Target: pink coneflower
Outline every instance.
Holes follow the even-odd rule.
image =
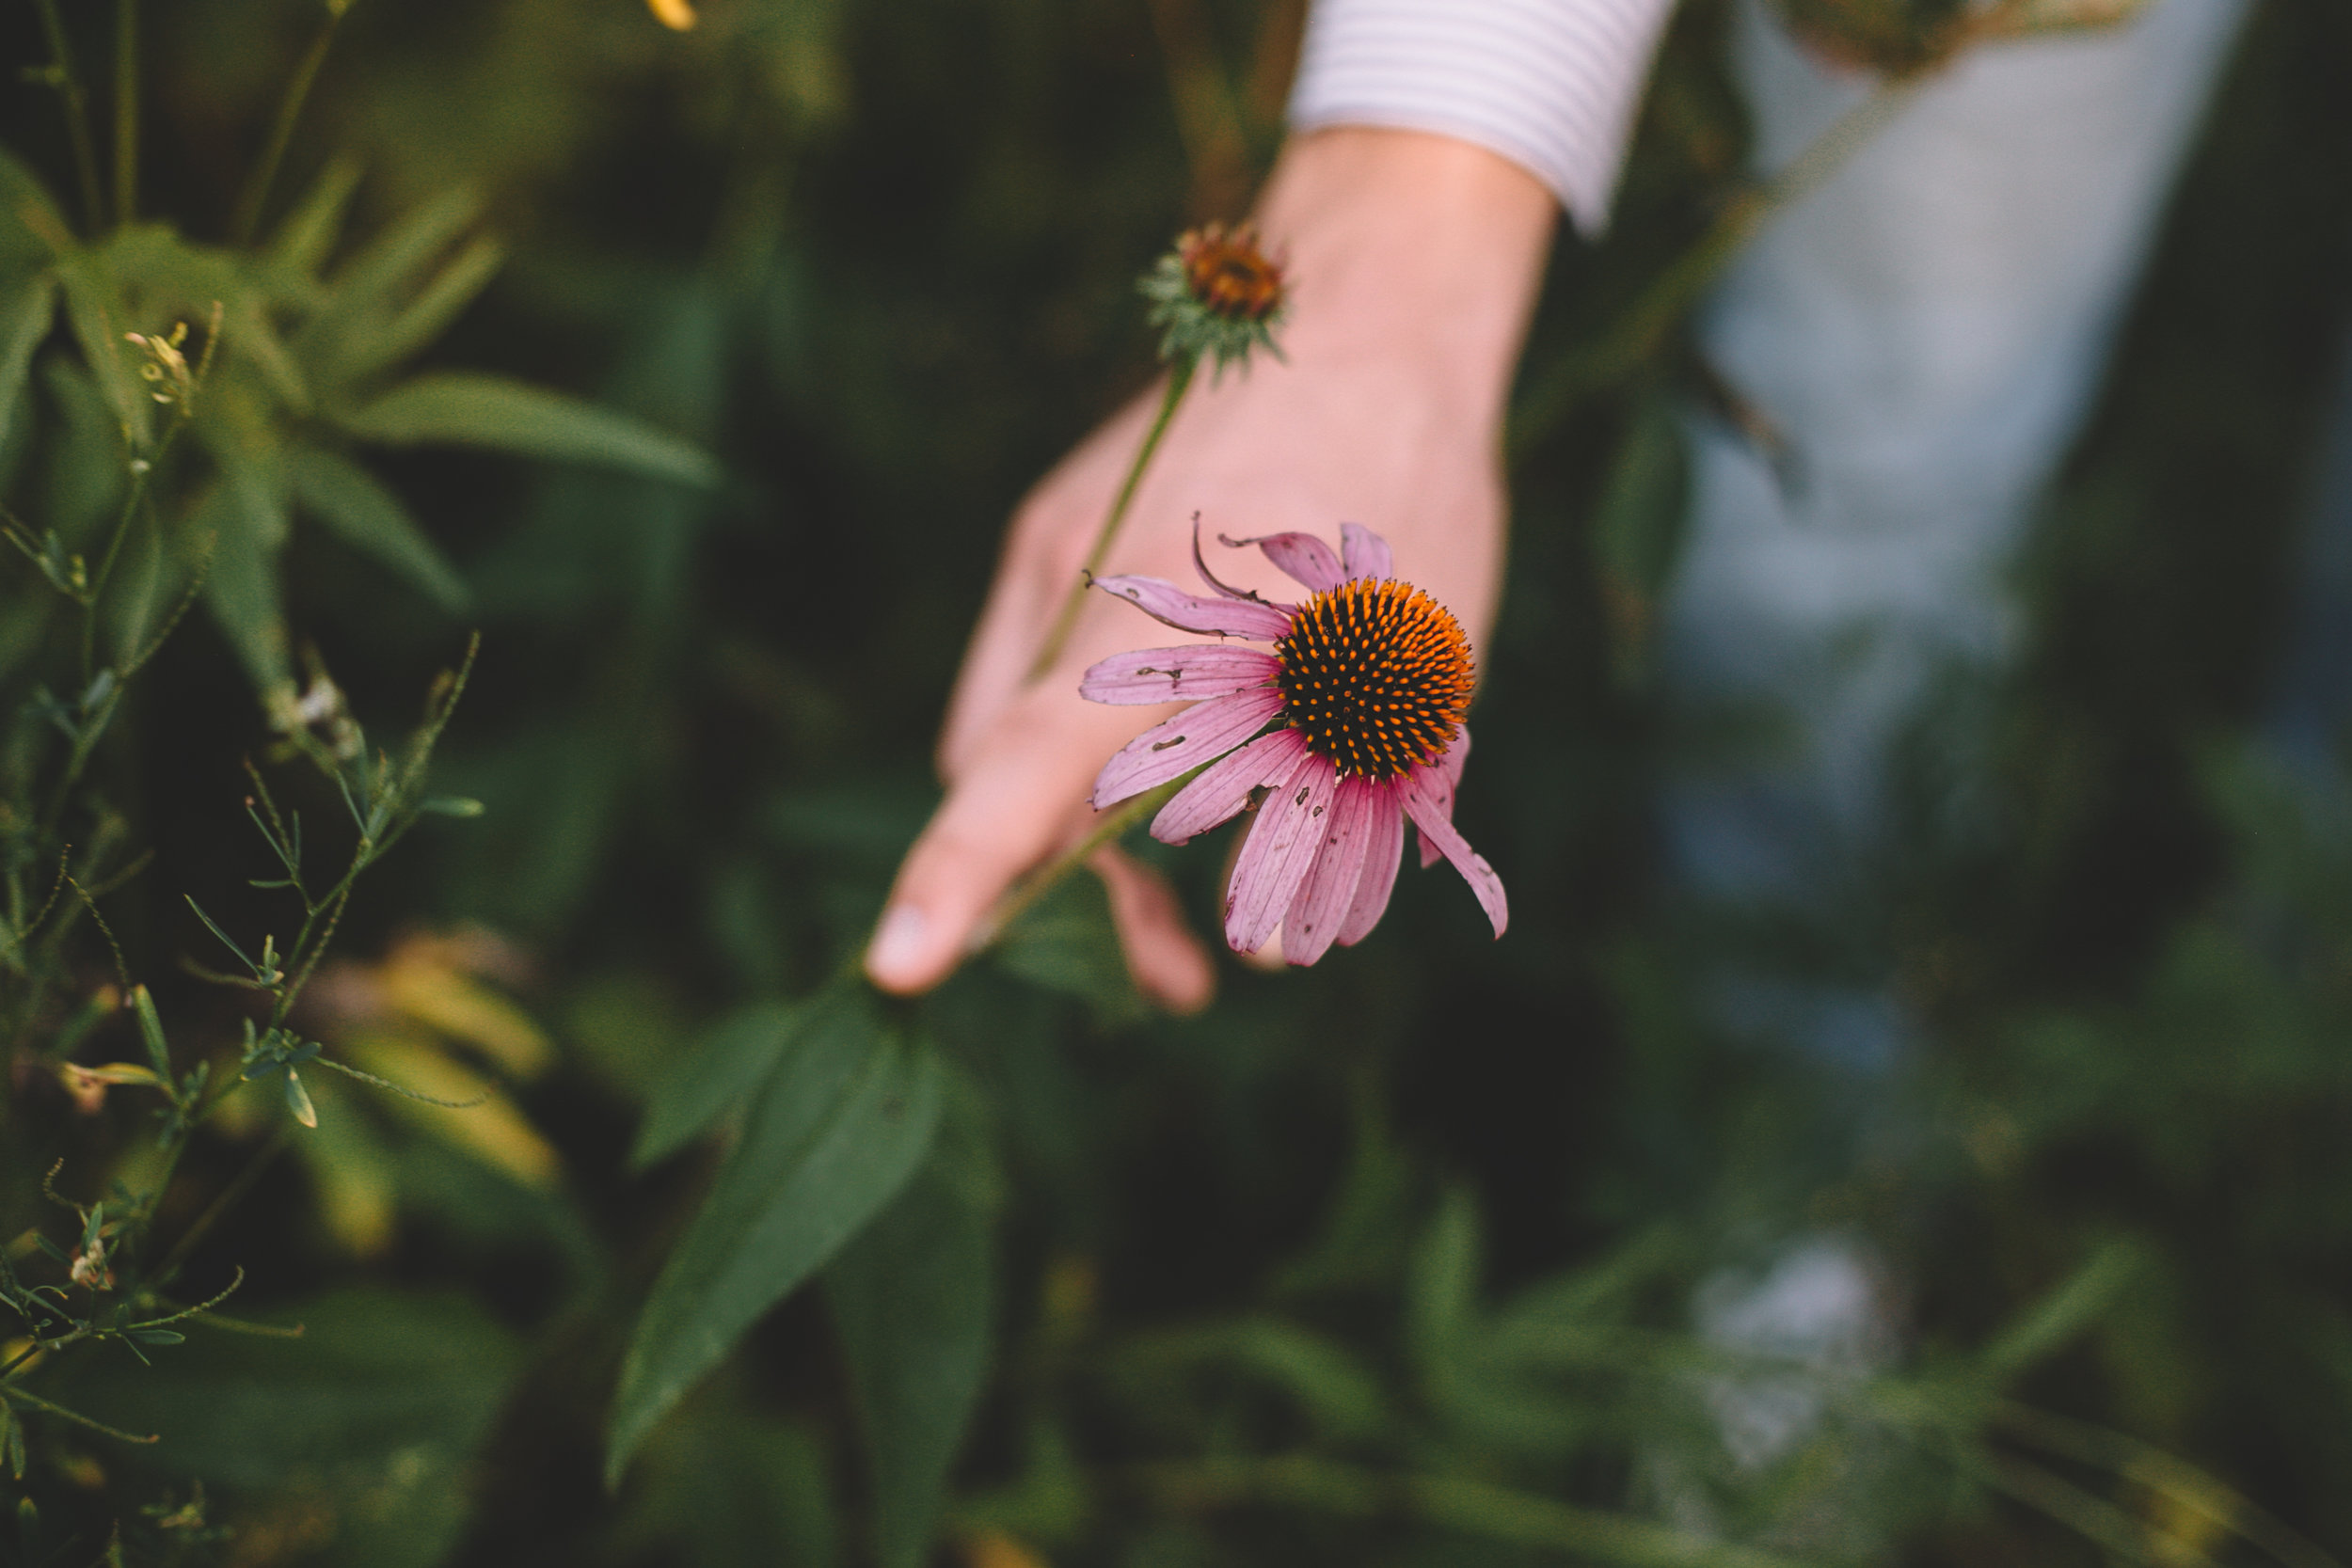
[[[1423,866],[1442,855],[1463,874],[1500,937],[1507,927],[1507,901],[1499,877],[1451,825],[1453,803],[1470,742],[1464,722],[1474,673],[1469,643],[1454,616],[1415,586],[1393,578],[1391,547],[1368,528],[1343,523],[1341,555],[1314,535],[1295,531],[1226,544],[1257,544],[1270,562],[1310,592],[1297,605],[1278,604],[1225,586],[1207,570],[1195,539],[1195,564],[1217,597],[1195,596],[1162,579],[1131,576],[1096,578],[1094,583],[1178,629],[1272,643],[1272,653],[1217,642],[1143,650],[1098,662],[1084,674],[1081,694],[1099,703],[1138,705],[1199,698],[1186,711],[1139,736],[1105,764],[1091,799],[1099,810],[1210,764],[1159,812],[1150,830],[1161,841],[1179,844],[1238,815],[1261,787],[1268,792],[1237,860],[1225,902],[1226,938],[1237,952],[1257,952],[1280,927],[1285,958],[1311,965],[1335,942],[1352,945],[1371,931],[1389,904],[1408,816],[1419,830]]]

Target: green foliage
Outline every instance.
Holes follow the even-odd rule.
[[[1226,216],[1279,136],[1289,7],[710,1],[682,35],[628,3],[348,8],[196,0],[145,8],[136,212],[119,211],[110,139],[58,115],[116,107],[68,71],[10,102],[0,174],[0,491],[15,515],[0,615],[0,919],[10,1071],[1,1076],[0,1560],[121,1560],[898,1564],[1555,1563],[2329,1561],[2352,1549],[2343,1259],[2345,857],[2336,784],[2277,775],[2234,738],[2251,711],[2317,378],[2311,312],[2344,271],[2340,8],[2294,0],[2265,9],[2034,564],[2036,650],[2012,687],[1954,693],[1920,754],[1918,860],[1878,936],[1924,1022],[1918,1071],[1885,1089],[1884,1139],[1849,1156],[1835,1084],[1713,1029],[1690,977],[1750,933],[1687,927],[1648,897],[1651,618],[1672,581],[1692,406],[1771,438],[1692,350],[1685,316],[1761,214],[1709,0],[1680,10],[1607,243],[1563,242],[1514,418],[1515,562],[1486,673],[1467,826],[1513,882],[1515,932],[1498,948],[1407,874],[1384,930],[1305,974],[1227,973],[1209,1015],[1168,1021],[1140,1004],[1089,879],[1052,888],[937,996],[885,1004],[842,980],[931,800],[931,732],[1008,507],[1150,364],[1133,277],[1179,228]],[[1878,1337],[1817,1352],[1739,1340],[1708,1316],[1823,1235],[1871,1266]],[[480,674],[423,774],[365,738],[450,656],[456,612],[485,626]],[[1851,57],[1943,47],[1948,6],[1792,5]],[[57,8],[73,60],[115,63],[108,7]],[[1212,847],[1161,860],[1196,915],[1215,908]],[[481,820],[380,855],[403,824],[481,810]],[[1774,930],[1775,962],[1839,963]],[[368,897],[334,895],[365,840]]]
[[[886,1568],[915,1568],[927,1558],[950,1474],[981,1393],[990,1362],[996,1252],[993,1228],[1001,1201],[999,1179],[978,1101],[968,1085],[952,1097],[928,1160],[921,1169],[825,1270],[825,1289],[866,1438],[874,1505],[875,1558]]]
[[[715,1177],[712,1191],[661,1273],[632,1335],[613,1402],[607,1479],[616,1481],[653,1424],[720,1362],[745,1329],[832,1259],[909,1180],[928,1149],[943,1106],[943,1069],[928,1042],[908,1037],[882,1017],[861,985],[849,983],[812,1003],[787,1049],[747,1107],[743,1132]]]

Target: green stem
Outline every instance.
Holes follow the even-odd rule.
[[[55,0],[35,0],[52,54],[57,87],[65,105],[69,135],[74,157],[87,230],[94,235],[103,223],[100,181],[84,91],[74,68],[70,44]]]
[[[1090,832],[1078,844],[1009,891],[977,927],[967,946],[968,953],[977,953],[993,944],[1024,913],[1055,886],[1088,861],[1098,850],[1155,812],[1195,775],[1188,773],[1120,804],[1102,815]]]
[[[281,1126],[277,1134],[271,1138],[230,1184],[224,1188],[182,1235],[146,1282],[167,1289],[207,1232],[253,1188],[269,1165],[291,1142],[291,1129]]]
[[[1729,200],[1705,233],[1649,284],[1600,340],[1565,356],[1522,402],[1512,418],[1508,443],[1514,455],[1525,452],[1551,431],[1589,395],[1627,378],[1651,358],[1724,268],[1772,215],[1823,183],[1911,100],[1919,81],[1908,77],[1890,80],[1834,122],[1779,174]]]
[[[1636,1568],[1800,1568],[1789,1557],[1682,1531],[1645,1519],[1584,1508],[1470,1478],[1379,1471],[1306,1454],[1151,1467],[1143,1473],[1148,1486],[1179,1506],[1213,1509],[1255,1503],[1299,1508],[1354,1521],[1406,1518],[1463,1535]]]
[[[1103,568],[1140,482],[1191,382],[1198,364],[1197,354],[1173,361],[1156,417],[1142,442],[1104,519],[1076,583],[1070,589],[1050,632],[1029,670],[1026,679],[1032,683],[1041,678],[1058,659],[1081,613],[1087,590]]]
[[[240,198],[231,228],[232,245],[240,250],[250,245],[257,232],[265,205],[307,98],[323,65],[349,0],[328,0],[326,19],[290,79],[266,147]]]
[[[138,127],[138,35],[137,0],[117,0],[114,153],[115,221],[118,228],[129,226],[135,218]]]

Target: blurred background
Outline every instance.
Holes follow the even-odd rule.
[[[1230,963],[1204,1016],[1157,1017],[1129,989],[1092,887],[1073,889],[922,1009],[984,1106],[995,1307],[979,1412],[952,1471],[937,1553],[965,1565],[2330,1562],[2352,1553],[2352,813],[2333,736],[2352,677],[2352,444],[2342,347],[2352,258],[2352,14],[2337,0],[2259,0],[2184,173],[2088,425],[2036,520],[2021,579],[2030,627],[2014,669],[1939,692],[1906,756],[1907,845],[1883,940],[1924,1036],[1856,1140],[1845,1076],[1716,1029],[1684,980],[1713,944],[1750,942],[1660,896],[1655,800],[1668,754],[1650,635],[1687,488],[1676,410],[1722,395],[1682,325],[1749,168],[1721,0],[1685,0],[1648,98],[1614,226],[1597,245],[1563,233],[1513,425],[1514,552],[1462,822],[1511,887],[1514,927],[1498,944],[1451,878],[1406,875],[1382,928],[1312,970],[1267,976]],[[434,775],[485,812],[419,830],[354,903],[305,1027],[362,1066],[485,1107],[456,1114],[314,1084],[320,1118],[207,1238],[194,1269],[208,1292],[245,1268],[244,1315],[307,1325],[299,1342],[200,1335],[154,1357],[96,1356],[50,1396],[165,1441],[140,1449],[59,1426],[17,1488],[40,1505],[7,1561],[749,1564],[871,1561],[870,1490],[833,1320],[808,1291],[786,1301],[652,1436],[616,1494],[600,1481],[604,1415],[633,1314],[711,1177],[716,1142],[630,1166],[643,1109],[719,1022],[812,990],[855,952],[933,799],[928,747],[1009,510],[1043,467],[1153,371],[1134,282],[1184,224],[1241,213],[1277,145],[1304,0],[707,0],[692,30],[665,29],[637,0],[358,0],[326,55],[262,231],[326,181],[357,178],[342,256],[458,189],[481,197],[419,246],[497,269],[420,363],[504,372],[628,413],[718,457],[711,486],[474,451],[392,451],[374,464],[454,573],[394,570],[340,531],[297,520],[281,557],[286,625],[371,728],[393,734],[477,626],[483,653]],[[203,942],[182,893],[236,929],[267,924],[239,760],[266,744],[251,643],[199,614],[155,665],[109,756],[154,863],[114,918],[166,1006],[226,1014],[176,963]],[[141,211],[203,244],[228,241],[247,171],[322,20],[314,0],[179,0],[144,11]],[[12,1163],[119,1152],[145,1124],[122,1095],[87,1116],[46,1083],[18,1088]],[[56,192],[73,178],[56,96],[30,79],[0,97],[0,138]],[[1821,0],[1807,24],[1893,58],[1947,8],[1920,0]],[[230,1116],[192,1145],[174,1212],[203,1211],[276,1126]],[[70,512],[72,482],[19,426],[7,482],[17,511]],[[1198,913],[1215,910],[1219,853],[1155,854]],[[0,9],[7,60],[50,58],[35,7]],[[85,61],[110,59],[110,9],[64,6]],[[76,418],[72,378],[36,368],[39,428]],[[10,1237],[45,1217],[23,1183],[4,1213]],[[200,1482],[206,1526],[169,1525]]]

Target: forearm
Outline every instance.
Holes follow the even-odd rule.
[[[1467,141],[1426,132],[1340,127],[1295,135],[1284,149],[1259,204],[1258,222],[1266,241],[1283,256],[1296,291],[1283,350],[1295,362],[1337,365],[1380,362],[1406,367],[1465,420],[1480,429],[1497,427],[1558,221],[1559,206],[1549,189],[1520,165]]]

